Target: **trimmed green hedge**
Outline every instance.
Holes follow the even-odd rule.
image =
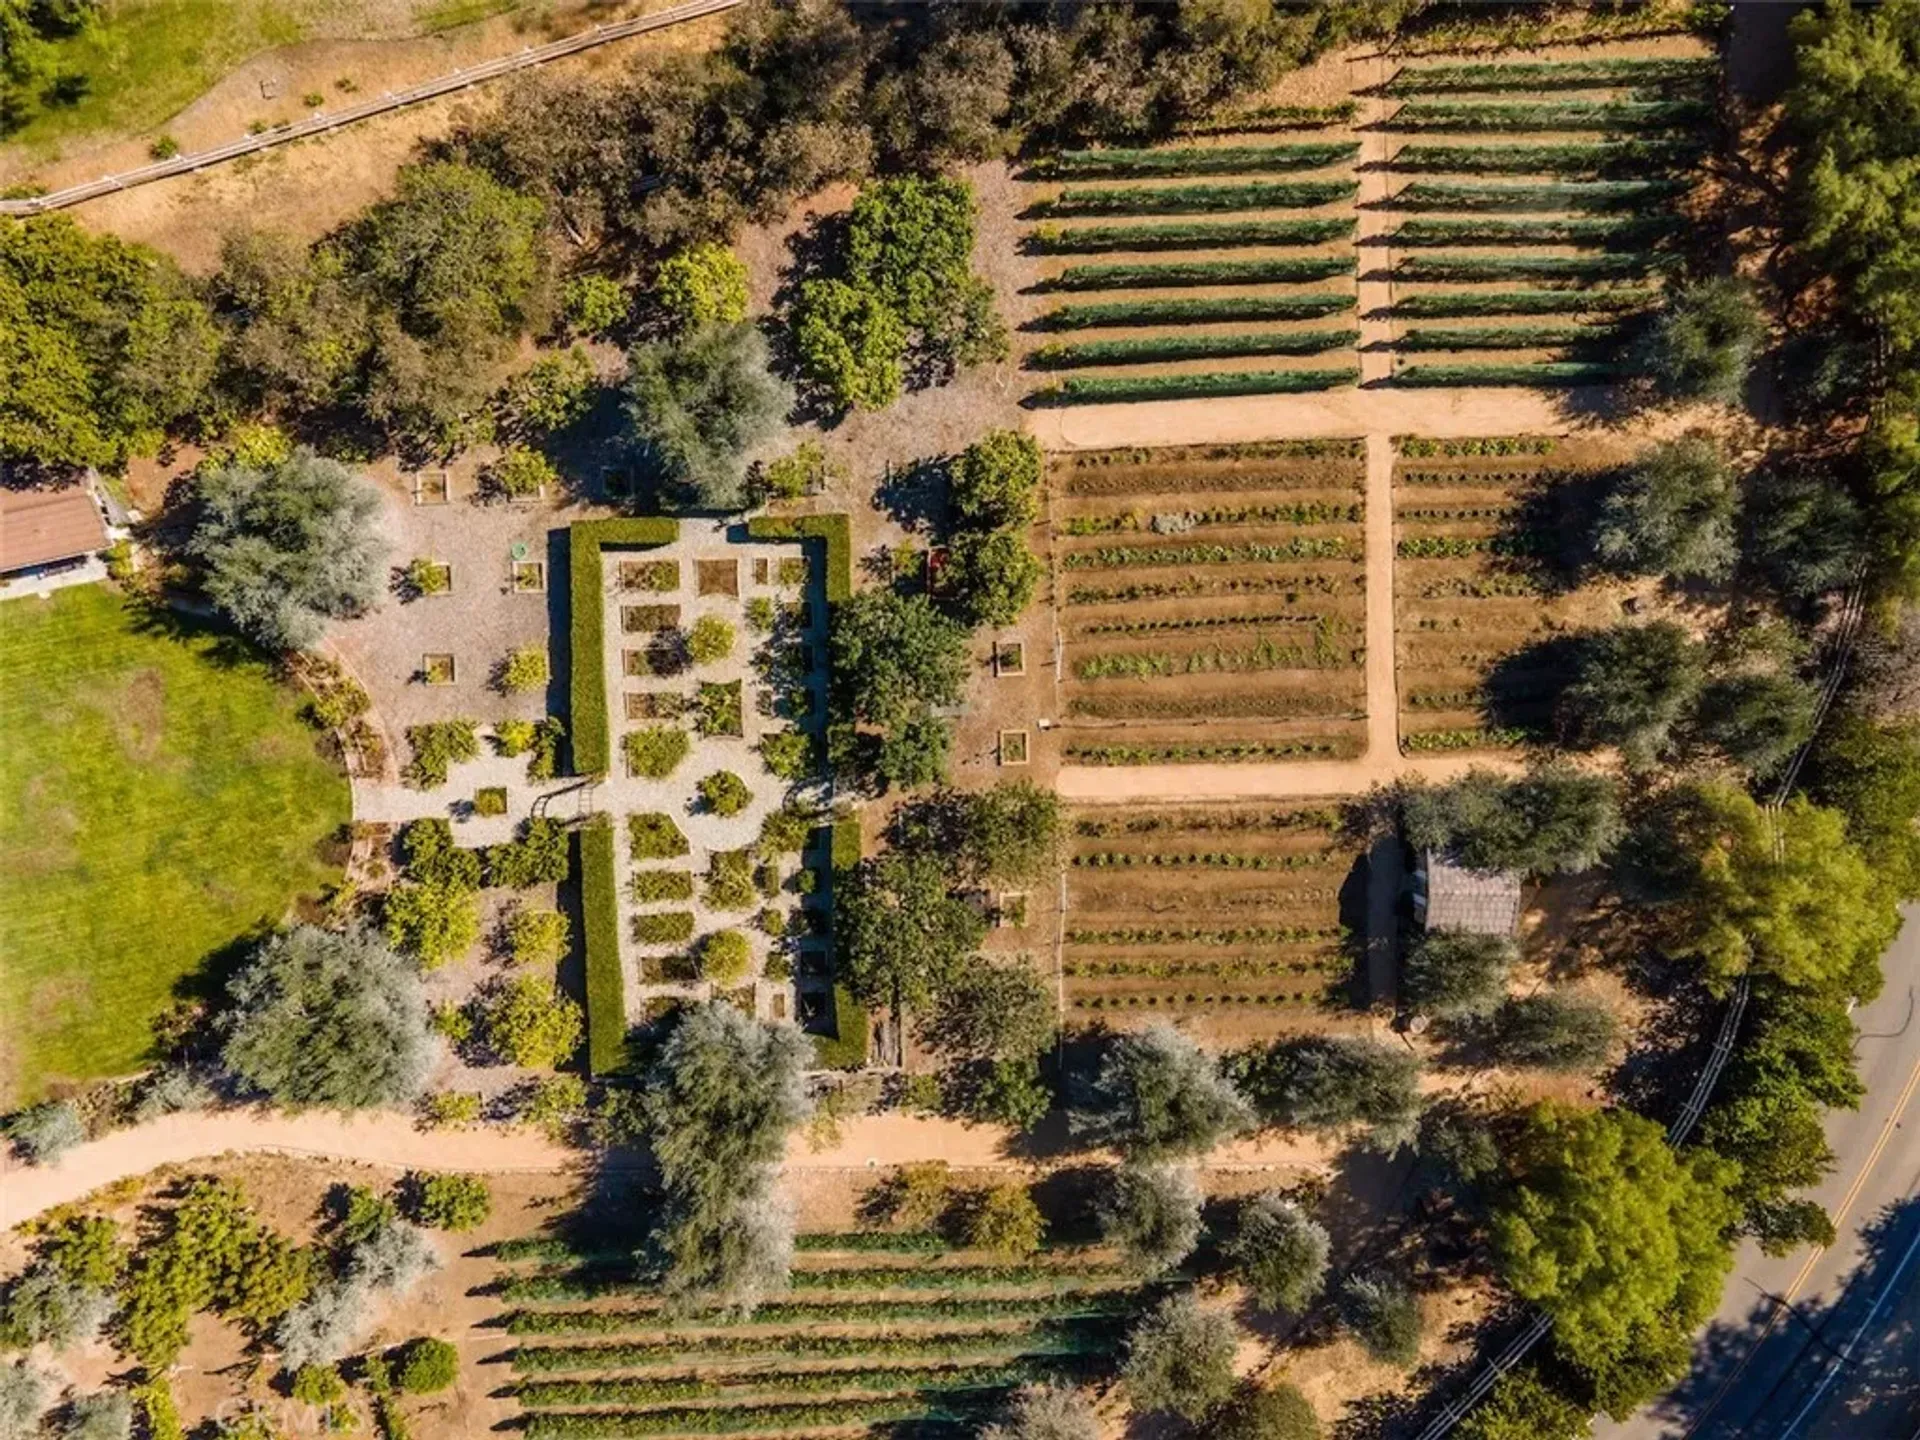
[[[1356,181],[1302,181],[1231,184],[1065,188],[1057,198],[1035,207],[1036,213],[1052,216],[1207,213],[1220,211],[1306,208],[1354,199],[1358,189]]]
[[[583,920],[587,1034],[587,1067],[590,1075],[601,1076],[620,1070],[627,1062],[624,987],[619,948],[619,915],[613,827],[609,817],[597,816],[578,832]]]
[[[1562,130],[1674,130],[1698,125],[1710,120],[1714,112],[1712,104],[1696,100],[1671,101],[1558,101],[1534,104],[1506,103],[1411,102],[1402,106],[1386,123],[1386,128],[1397,131],[1484,133],[1535,133]]]
[[[611,769],[611,745],[604,677],[604,598],[601,554],[604,549],[645,548],[673,543],[678,536],[678,521],[660,516],[578,522],[569,529],[569,569],[571,617],[571,670],[569,731],[574,773],[585,775],[605,775]]]
[[[1360,377],[1357,367],[1271,371],[1220,372],[1140,378],[1073,377],[1036,395],[1037,404],[1121,403],[1152,400],[1293,393],[1322,390],[1356,383]]]
[[[1448,254],[1410,257],[1395,264],[1394,278],[1401,281],[1486,281],[1508,279],[1553,278],[1585,280],[1643,276],[1678,264],[1674,256],[1642,252],[1623,254],[1601,254],[1574,256],[1493,256]]]
[[[1410,328],[1396,340],[1395,348],[1412,351],[1428,351],[1547,348],[1608,342],[1619,338],[1616,327],[1601,324],[1593,325],[1460,327],[1456,328]]]
[[[1380,91],[1390,96],[1461,91],[1537,90],[1557,88],[1592,88],[1626,84],[1645,85],[1703,80],[1716,76],[1720,64],[1716,58],[1627,58],[1555,61],[1442,64],[1401,69]]]
[[[1144,326],[1263,320],[1286,321],[1312,319],[1355,309],[1355,296],[1323,293],[1287,296],[1253,295],[1212,299],[1107,302],[1059,306],[1038,320],[1036,329],[1067,330],[1115,326]]]
[[[1407,144],[1392,159],[1394,170],[1447,173],[1582,175],[1642,175],[1646,171],[1687,165],[1698,157],[1702,147],[1699,141],[1616,141],[1559,144],[1495,145]]]
[[[1033,253],[1049,254],[1234,248],[1260,246],[1305,246],[1319,244],[1352,235],[1357,222],[1351,218],[1333,218],[1211,223],[1182,223],[1158,225],[1099,225],[1067,228],[1042,224],[1028,238],[1026,248]]]
[[[1392,197],[1392,205],[1397,209],[1422,210],[1507,212],[1530,211],[1569,211],[1586,212],[1634,209],[1668,200],[1689,190],[1690,182],[1674,179],[1657,179],[1494,185],[1425,181],[1409,184]]]
[[[1036,167],[1041,175],[1188,175],[1283,172],[1322,168],[1356,159],[1360,148],[1357,142],[1312,142],[1291,144],[1143,149],[1112,148],[1062,151]]]
[[[864,1068],[869,1058],[870,1015],[842,983],[833,984],[833,1036],[814,1036],[817,1062],[822,1068],[848,1070]],[[830,828],[830,860],[836,885],[843,883],[847,873],[859,865],[862,857],[862,840],[860,824],[856,818],[837,820]]]
[[[1451,318],[1498,315],[1536,315],[1616,312],[1641,308],[1656,302],[1662,294],[1658,289],[1628,287],[1611,289],[1526,290],[1432,293],[1403,296],[1392,308],[1393,315],[1402,317]]]
[[[1060,275],[1044,283],[1042,288],[1067,291],[1168,288],[1313,282],[1354,273],[1357,261],[1350,255],[1294,258],[1152,264],[1080,264],[1067,266]]]
[[[1530,386],[1551,387],[1608,384],[1623,379],[1624,368],[1615,364],[1559,362],[1524,365],[1507,365],[1409,366],[1394,374],[1393,384],[1426,387],[1481,386]]]
[[[852,596],[852,547],[849,517],[843,513],[797,517],[755,516],[746,521],[749,539],[768,541],[818,539],[824,543],[826,571],[825,581],[826,599],[830,605],[843,602]]]
[[[1672,216],[1620,217],[1554,219],[1410,219],[1389,234],[1389,243],[1405,247],[1524,245],[1583,245],[1611,249],[1644,248],[1672,235],[1676,222]]]
[[[1034,368],[1065,368],[1094,365],[1119,365],[1263,355],[1309,355],[1350,346],[1358,341],[1357,329],[1249,333],[1205,336],[1158,336],[1146,338],[1047,344],[1035,352],[1027,362]]]

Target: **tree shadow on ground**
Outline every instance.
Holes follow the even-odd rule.
[[[1490,726],[1519,731],[1532,741],[1546,743],[1556,739],[1556,717],[1564,691],[1576,675],[1587,643],[1580,635],[1557,635],[1528,644],[1497,659],[1481,679],[1482,703]]]
[[[934,537],[945,534],[949,519],[949,497],[951,482],[951,456],[920,457],[901,467],[890,466],[874,493],[874,504],[909,533]]]

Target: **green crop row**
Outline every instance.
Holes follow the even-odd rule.
[[[1514,748],[1525,744],[1529,737],[1524,730],[1493,727],[1467,728],[1419,732],[1402,737],[1402,749],[1409,753],[1505,748]]]
[[[962,1292],[979,1289],[1045,1285],[1062,1294],[1103,1287],[1123,1278],[1128,1273],[1118,1266],[1080,1263],[1070,1270],[1048,1266],[989,1266],[856,1267],[794,1270],[790,1273],[789,1290],[804,1296],[809,1292],[829,1294],[875,1290],[916,1289]],[[513,1303],[571,1301],[655,1294],[656,1288],[652,1281],[614,1272],[576,1271],[564,1274],[524,1276],[504,1282],[499,1293]],[[822,1304],[822,1300],[802,1300],[795,1303]]]
[[[1510,212],[1529,211],[1568,211],[1583,212],[1639,209],[1671,199],[1689,188],[1685,180],[1657,179],[1493,185],[1482,185],[1431,181],[1411,183],[1393,196],[1392,203],[1398,209],[1422,210]]]
[[[1357,574],[1341,576],[1311,574],[1302,576],[1278,576],[1224,577],[1188,576],[1169,582],[1138,582],[1115,586],[1087,586],[1071,588],[1067,599],[1071,605],[1095,605],[1205,596],[1283,594],[1291,601],[1306,595],[1352,594],[1364,589],[1364,578]]]
[[[1060,306],[1038,320],[1038,329],[1069,330],[1103,327],[1169,325],[1261,320],[1282,321],[1316,319],[1354,309],[1354,296],[1334,294],[1308,294],[1288,296],[1252,295],[1214,299],[1115,302]]]
[[[1509,490],[1542,484],[1552,484],[1593,473],[1579,468],[1548,465],[1513,469],[1461,469],[1435,470],[1400,468],[1395,471],[1394,484],[1402,486],[1470,488],[1496,487]]]
[[[1357,367],[1279,371],[1243,371],[1159,376],[1148,378],[1071,377],[1058,385],[1036,393],[1036,401],[1051,404],[1117,403],[1190,398],[1224,397],[1318,391],[1356,383],[1360,377]]]
[[[1521,245],[1570,245],[1614,249],[1637,248],[1653,245],[1671,233],[1674,222],[1669,216],[1554,219],[1411,219],[1389,234],[1389,242],[1405,248],[1418,247]]]
[[[1361,696],[1315,691],[1290,690],[1274,691],[1244,690],[1225,696],[1161,692],[1149,696],[1101,694],[1072,696],[1068,702],[1069,714],[1081,718],[1153,721],[1166,720],[1334,717],[1345,719],[1363,719]]]
[[[581,660],[572,666],[568,728],[574,773],[585,775],[605,775],[609,769],[611,752],[603,668],[598,662],[604,644],[603,551],[648,548],[672,543],[679,535],[677,520],[647,517],[577,522],[568,531],[572,654]]]
[[[1414,101],[1403,105],[1386,123],[1390,130],[1420,132],[1525,132],[1619,130],[1677,130],[1700,125],[1712,118],[1715,109],[1708,101],[1685,99],[1660,101],[1556,101],[1536,103],[1464,103],[1448,101]]]
[[[1392,437],[1395,450],[1399,456],[1418,458],[1498,458],[1551,454],[1558,448],[1559,440],[1555,436],[1534,435],[1455,438],[1441,439],[1405,435]]]
[[[1323,617],[1311,612],[1286,612],[1190,616],[1161,616],[1090,623],[1078,628],[1072,638],[1081,639],[1097,636],[1137,636],[1172,634],[1221,629],[1318,623]]]
[[[1071,264],[1043,288],[1071,291],[1120,290],[1316,282],[1355,272],[1356,260],[1350,255],[1149,264]]]
[[[1617,328],[1602,324],[1596,325],[1474,327],[1418,327],[1406,329],[1395,342],[1395,348],[1404,351],[1444,351],[1560,348],[1570,346],[1618,343],[1621,337]]]
[[[1357,329],[1249,333],[1201,336],[1179,335],[1047,344],[1033,353],[1026,362],[1033,368],[1055,369],[1082,366],[1160,363],[1253,356],[1289,356],[1318,354],[1357,343]]]
[[[1437,255],[1408,257],[1394,265],[1394,277],[1401,281],[1466,282],[1540,278],[1592,280],[1642,276],[1677,264],[1674,256],[1641,252],[1629,254],[1597,254],[1573,256],[1521,256]]]
[[[1056,198],[1035,208],[1042,213],[1056,216],[1207,213],[1243,210],[1309,208],[1353,199],[1357,193],[1357,181],[1298,181],[1294,182],[1257,182],[1229,185],[1211,184],[1170,186],[1068,187]]]
[[[1650,171],[1682,167],[1693,162],[1702,150],[1700,141],[1651,141],[1638,140],[1525,145],[1409,144],[1393,155],[1393,169],[1404,172],[1579,176],[1643,176]]]
[[[1286,976],[1322,976],[1351,969],[1345,957],[1335,953],[1320,961],[1291,960],[1262,956],[1240,956],[1219,960],[1176,961],[1078,960],[1063,963],[1062,974],[1074,979],[1112,979],[1127,978],[1173,980],[1200,978],[1235,978],[1247,980]]]
[[[1214,928],[1121,927],[1067,930],[1064,942],[1070,945],[1112,946],[1203,944],[1214,945],[1241,944],[1297,944],[1341,938],[1342,927],[1266,927]]]
[[[1516,513],[1517,505],[1512,503],[1494,505],[1410,506],[1396,511],[1395,520],[1402,523],[1437,523],[1471,521],[1506,521]]]
[[[1276,992],[1226,993],[1213,991],[1096,993],[1069,997],[1071,1006],[1077,1010],[1164,1009],[1174,1010],[1201,1007],[1266,1007],[1318,1003],[1325,997],[1327,986]]]
[[[846,1325],[868,1323],[985,1321],[1007,1319],[1057,1319],[1117,1313],[1128,1306],[1128,1291],[1097,1291],[1075,1296],[845,1301],[826,1299],[819,1303],[782,1301],[763,1304],[746,1317],[732,1312],[673,1317],[656,1310],[579,1310],[513,1311],[506,1325],[512,1334],[542,1334],[652,1332],[691,1328],[725,1328],[737,1325],[814,1324]]]
[[[1331,742],[1297,741],[1194,744],[1076,745],[1066,747],[1065,758],[1072,763],[1105,766],[1153,765],[1177,763],[1255,762],[1334,755],[1339,748]]]
[[[804,1253],[867,1252],[944,1253],[954,1248],[942,1235],[923,1231],[859,1231],[851,1232],[807,1232],[794,1236],[794,1250]],[[538,1235],[499,1241],[488,1252],[492,1259],[509,1262],[582,1263],[616,1262],[630,1258],[639,1243],[603,1246],[581,1246],[557,1236]]]
[[[1358,114],[1358,101],[1350,99],[1325,105],[1274,105],[1226,112],[1180,126],[1177,133],[1183,136],[1229,135],[1270,130],[1322,127],[1350,123]]]
[[[1073,676],[1084,683],[1112,679],[1138,679],[1200,674],[1258,673],[1279,670],[1342,668],[1359,664],[1364,652],[1351,647],[1336,645],[1324,632],[1316,634],[1313,646],[1285,645],[1264,637],[1253,646],[1233,649],[1216,646],[1189,652],[1151,652],[1099,653],[1074,661]]]
[[[1086,813],[1073,819],[1073,835],[1090,839],[1195,832],[1199,833],[1334,832],[1344,824],[1340,810],[1330,807],[1275,810],[1150,811],[1113,816]]]
[[[1324,502],[1299,502],[1295,504],[1223,507],[1175,512],[1180,527],[1282,523],[1298,525],[1358,522],[1362,513],[1361,505]],[[1166,521],[1166,515],[1144,515],[1138,512],[1126,512],[1114,515],[1070,517],[1062,528],[1067,535],[1077,536],[1153,530],[1156,521]]]
[[[1062,1356],[1100,1352],[1111,1340],[1105,1325],[1048,1325],[1014,1331],[974,1331],[936,1334],[843,1336],[800,1333],[768,1336],[714,1335],[678,1342],[620,1342],[589,1345],[521,1346],[514,1351],[511,1364],[517,1373],[573,1373],[623,1369],[707,1367],[717,1361],[750,1362],[905,1359],[955,1361],[969,1357]]]
[[[1239,248],[1259,246],[1309,246],[1352,235],[1357,222],[1346,218],[1145,225],[1039,226],[1027,237],[1026,247],[1030,253],[1046,254]]]
[[[927,1398],[841,1401],[702,1409],[643,1411],[545,1412],[529,1416],[523,1433],[531,1440],[619,1440],[662,1435],[729,1434],[815,1428],[845,1428],[953,1412],[937,1410]]]
[[[1433,559],[1466,558],[1481,554],[1521,557],[1550,553],[1557,543],[1555,535],[1548,531],[1530,530],[1494,536],[1472,536],[1462,537],[1424,536],[1404,538],[1397,543],[1396,553],[1402,559]]]
[[[1408,366],[1394,375],[1394,384],[1427,387],[1494,386],[1575,386],[1611,384],[1624,377],[1623,367],[1609,363],[1545,362],[1523,365]]]
[[[1460,318],[1481,316],[1610,313],[1642,308],[1659,299],[1661,291],[1648,288],[1601,289],[1583,288],[1563,290],[1512,290],[1508,291],[1427,293],[1404,296],[1391,308],[1395,316],[1415,318]]]
[[[1221,869],[1267,871],[1287,871],[1324,865],[1339,857],[1336,852],[1324,850],[1281,855],[1237,852],[1124,852],[1102,851],[1075,854],[1069,863],[1076,868],[1132,868]]]
[[[1036,1360],[935,1366],[796,1371],[744,1374],[723,1380],[699,1378],[616,1378],[523,1382],[515,1387],[515,1397],[528,1408],[583,1405],[649,1406],[705,1399],[732,1399],[750,1394],[773,1396],[859,1392],[882,1394],[920,1393],[945,1389],[1011,1386],[1032,1378],[1048,1368]]]
[[[1708,80],[1718,73],[1718,61],[1713,58],[1656,58],[1636,57],[1535,62],[1458,63],[1403,68],[1380,89],[1388,96],[1459,91],[1540,90],[1556,88],[1592,88],[1616,84],[1651,84]]]
[[[1542,594],[1546,587],[1541,579],[1527,574],[1504,574],[1446,577],[1421,583],[1417,592],[1419,599],[1473,598],[1478,599],[1511,598],[1526,598]]]
[[[1324,168],[1356,159],[1360,148],[1357,142],[1308,142],[1287,144],[1137,149],[1114,148],[1062,151],[1035,166],[1040,176],[1198,175],[1244,173],[1275,173]]]
[[[1181,567],[1199,564],[1236,564],[1273,563],[1343,557],[1352,552],[1352,543],[1344,537],[1298,536],[1286,541],[1230,545],[1116,546],[1069,552],[1059,557],[1062,568],[1129,568],[1137,566]]]
[[[1080,472],[1121,468],[1199,465],[1264,460],[1364,459],[1365,440],[1354,438],[1321,438],[1227,443],[1207,443],[1159,447],[1119,446],[1075,452],[1049,457],[1050,468],[1057,471]]]

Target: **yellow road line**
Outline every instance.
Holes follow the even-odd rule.
[[[1712,1400],[1684,1435],[1690,1437],[1709,1419],[1730,1390],[1740,1378],[1809,1278],[1816,1264],[1825,1252],[1825,1247],[1816,1247],[1810,1253],[1795,1279],[1777,1299],[1772,1313],[1740,1363],[1715,1394]],[[1837,1230],[1851,1210],[1867,1180],[1875,1168],[1916,1089],[1920,1087],[1920,1059],[1915,1065],[1864,1162],[1831,1218]]]

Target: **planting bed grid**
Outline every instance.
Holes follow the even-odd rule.
[[[1552,705],[1566,674],[1565,636],[1619,616],[1622,586],[1604,581],[1571,588],[1565,545],[1578,493],[1624,456],[1628,447],[1602,440],[1519,437],[1433,441],[1403,438],[1397,441],[1394,473],[1395,629],[1399,745],[1407,753],[1508,750],[1551,735]]]
[[[1343,815],[1334,805],[1262,805],[1099,808],[1076,811],[1069,818],[1067,864],[1068,904],[1061,961],[1066,1019],[1140,1023],[1169,1015],[1202,1020],[1233,1042],[1298,1027],[1344,1004],[1352,971],[1351,935],[1360,922],[1359,846],[1343,832]]]
[[[1404,66],[1385,87],[1390,157],[1387,228],[1366,266],[1391,275],[1393,304],[1386,318],[1397,383],[1426,386],[1605,384],[1620,378],[1622,353],[1636,317],[1650,307],[1678,262],[1689,197],[1714,119],[1718,61],[1712,56],[1654,58],[1584,54],[1545,61],[1488,63],[1447,61]]]
[[[1063,151],[1029,169],[1026,250],[1042,257],[1045,311],[1029,324],[1025,358],[1043,403],[1061,404],[1293,392],[1348,385],[1358,379],[1355,262],[1358,139],[1351,105],[1311,111],[1282,107],[1243,118],[1244,131],[1224,124],[1157,148]]]
[[[1061,665],[1060,719],[1065,763],[1090,765],[1340,758],[1358,754],[1365,741],[1363,451],[1358,441],[1331,440],[1069,452],[1050,456],[1050,527]]]
[[[632,1272],[627,1250],[578,1251],[538,1239],[503,1246],[500,1285],[513,1349],[506,1357],[529,1436],[770,1435],[824,1428],[859,1431],[984,1417],[1017,1385],[1055,1377],[1092,1377],[1108,1372],[1129,1317],[1167,1288],[1167,1281],[1147,1286],[1107,1250],[1050,1246],[1023,1260],[950,1249],[931,1234],[862,1232],[798,1237],[793,1283],[749,1313],[675,1311]]]

